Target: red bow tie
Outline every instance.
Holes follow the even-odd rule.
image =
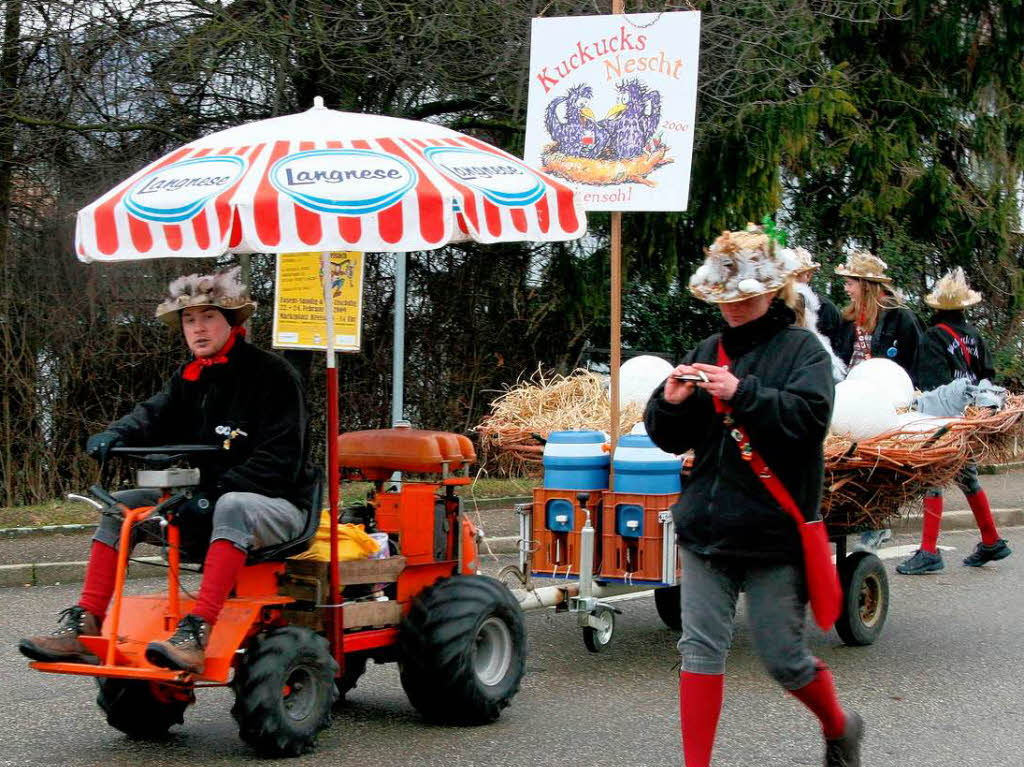
[[[237,337],[246,337],[246,331],[244,327],[238,326],[231,329],[228,340],[217,355],[210,357],[199,357],[186,365],[182,374],[183,379],[189,381],[197,381],[202,371],[210,366],[228,362],[227,354],[232,348]]]

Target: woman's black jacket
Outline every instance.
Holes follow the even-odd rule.
[[[772,497],[740,452],[708,394],[699,389],[677,406],[664,402],[662,384],[647,403],[645,422],[650,438],[662,449],[677,454],[693,448],[696,458],[683,494],[672,509],[679,542],[699,555],[798,563],[802,556],[797,526]],[[818,519],[823,483],[823,444],[830,420],[834,394],[830,356],[813,333],[802,327],[765,323],[765,317],[740,327],[725,330],[728,337],[759,323],[763,326],[725,348],[731,359],[731,371],[741,380],[730,404],[736,421],[744,427],[754,448],[778,476],[808,520]],[[716,365],[719,334],[714,334],[687,355],[683,363],[702,362]]]
[[[201,489],[216,496],[235,490],[288,499],[301,509],[308,510],[315,478],[309,466],[308,414],[298,374],[284,358],[253,346],[238,337],[225,363],[205,367],[196,381],[184,380],[180,366],[155,396],[135,406],[131,413],[110,425],[109,429],[121,435],[122,443],[128,446],[172,444],[222,444],[232,429],[240,432],[231,442],[231,448],[201,466]]]
[[[922,333],[919,322],[912,312],[905,308],[899,307],[881,310],[871,341],[871,356],[891,359],[901,365],[915,382],[918,349]],[[855,340],[855,324],[850,320],[844,320],[836,331],[833,340],[833,351],[848,365],[852,357]]]
[[[989,351],[978,330],[965,319],[962,311],[939,311],[934,314],[924,335],[918,356],[917,385],[923,391],[930,390],[959,378],[964,378],[973,384],[986,378],[994,383],[995,372]],[[970,358],[970,363],[965,358],[964,351],[956,341],[945,329],[938,327],[939,323],[947,325],[960,337]]]

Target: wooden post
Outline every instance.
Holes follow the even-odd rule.
[[[613,454],[619,438],[619,423],[620,419],[619,392],[620,387],[619,370],[621,363],[621,294],[622,286],[621,263],[621,211],[612,211],[610,219],[610,279],[611,283],[610,310],[610,429],[611,447]],[[624,13],[624,0],[612,0],[612,14],[620,14]],[[614,478],[614,462],[612,462],[610,478]]]

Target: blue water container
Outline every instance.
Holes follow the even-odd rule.
[[[614,491],[624,493],[649,494],[666,494],[679,493],[681,489],[680,476],[682,464],[681,458],[663,451],[655,445],[647,434],[631,434],[621,437],[614,454]]]
[[[600,431],[579,430],[575,431],[554,431],[549,434],[543,453],[544,479],[543,485],[544,489],[578,490],[606,490],[609,486],[610,455],[605,448],[605,435]]]

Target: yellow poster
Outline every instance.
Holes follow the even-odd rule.
[[[326,350],[326,321],[324,307],[324,293],[321,283],[320,252],[278,254],[276,261],[276,284],[273,329],[273,346],[278,348]],[[363,254],[359,252],[332,252],[330,269],[337,351],[359,351],[361,338]]]

